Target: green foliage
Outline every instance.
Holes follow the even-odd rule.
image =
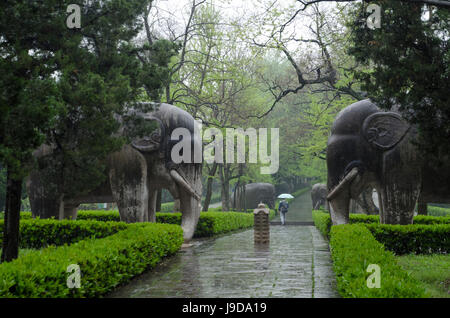
[[[119,127],[114,115],[126,113],[130,107],[135,107],[133,102],[143,98],[143,87],[149,98],[158,99],[163,84],[168,78],[168,64],[171,57],[177,53],[178,45],[166,40],[155,41],[151,44],[139,44],[134,39],[143,28],[142,14],[151,0],[111,0],[106,2],[92,1],[82,4],[82,31],[66,27],[66,7],[74,1],[45,0],[38,3],[26,3],[6,2],[0,15],[0,33],[2,40],[0,70],[2,74],[9,74],[0,79],[2,91],[0,102],[0,140],[0,161],[11,167],[24,169],[32,151],[43,142],[56,145],[51,156],[40,161],[40,168],[46,168],[47,176],[61,191],[70,196],[88,192],[104,181],[105,157],[122,146],[126,139],[116,133]]]
[[[216,207],[214,208],[210,208],[209,207],[208,212],[220,212],[222,211],[222,207]]]
[[[254,218],[253,213],[231,212],[201,212],[197,227],[194,233],[194,237],[206,237],[224,233],[253,226]],[[181,213],[159,213],[157,216],[157,222],[176,224],[181,224]],[[273,218],[274,214],[272,209],[268,218]]]
[[[325,236],[328,236],[332,224],[331,217],[329,213],[321,210],[312,210],[313,220],[316,222],[317,221],[316,225],[321,231]],[[450,217],[448,217],[417,215],[413,219],[414,225],[422,225],[445,224],[450,224]],[[379,215],[350,214],[349,217],[349,224],[361,223],[368,224],[379,223]]]
[[[362,224],[366,225],[380,243],[385,244],[386,248],[398,254],[417,253],[448,253],[450,250],[450,217],[441,217],[425,216],[419,215],[414,217],[414,224],[410,225],[397,225],[379,224],[379,217],[375,215],[350,214],[349,224]],[[328,213],[320,211],[313,211],[312,214],[315,225],[325,237],[329,237],[332,226],[331,218]]]
[[[12,262],[0,264],[0,297],[19,297],[23,298],[46,297],[98,297],[107,293],[118,285],[127,281],[136,275],[154,266],[164,257],[175,253],[180,248],[183,241],[182,231],[179,226],[164,224],[137,223],[126,225],[126,229],[102,239],[86,239],[68,246],[50,247],[36,251],[30,251]],[[67,267],[71,264],[76,264],[80,266],[81,276],[81,288],[67,289]]]
[[[316,210],[312,210],[312,217],[315,225],[318,229],[325,237],[329,238],[329,235],[332,224],[331,218],[329,214],[327,213]]]
[[[20,232],[19,236],[20,248],[29,248],[38,249],[52,245],[60,246],[58,245],[70,244],[88,238],[102,238],[116,233],[126,228],[126,224],[121,222],[100,222],[91,220],[79,221],[75,222],[68,220],[38,219],[22,219],[20,223]],[[2,237],[4,222],[0,219],[0,241]]]
[[[174,202],[169,202],[165,203],[162,203],[161,206],[161,211],[159,212],[172,212],[174,209]]]
[[[344,225],[333,226],[330,233],[330,246],[332,254],[333,264],[333,268],[336,275],[338,291],[342,297],[359,298],[415,298],[427,296],[422,286],[397,264],[395,256],[390,252],[385,250],[383,245],[376,240],[364,225],[356,224],[352,225],[348,224]],[[367,277],[371,274],[367,272],[368,264],[375,264],[380,267],[381,277],[380,288],[367,288]]]
[[[0,164],[0,211],[4,211],[5,207],[6,189],[6,169],[3,169]]]
[[[412,253],[417,254],[448,253],[450,252],[450,224],[418,225],[398,225],[376,224],[366,224],[367,227],[378,241],[383,243],[385,248],[393,252],[398,255],[408,254]]]
[[[439,207],[433,206],[428,205],[428,215],[435,216],[450,216],[450,209],[446,208]]]
[[[450,215],[448,216],[440,216],[422,215],[418,215],[414,217],[414,224],[422,224],[426,225],[437,224],[450,224]]]
[[[118,210],[101,211],[97,210],[79,210],[77,213],[77,221],[80,220],[87,220],[106,221],[110,221],[119,222],[120,220],[120,216]]]
[[[239,229],[247,228],[253,226],[253,213],[233,212],[201,212],[197,227],[193,237],[198,237],[211,236]],[[110,221],[120,221],[120,217],[118,211],[79,211],[78,214],[77,220],[87,220]],[[156,213],[156,222],[181,225],[182,213]],[[275,215],[275,211],[271,209],[269,216],[271,220]]]
[[[442,155],[450,153],[449,137],[450,110],[448,106],[448,93],[450,89],[450,39],[448,35],[450,31],[450,11],[448,7],[442,6],[437,6],[432,9],[431,19],[424,18],[429,7],[423,5],[420,1],[412,3],[408,1],[384,0],[371,2],[379,4],[382,8],[381,28],[373,30],[366,27],[366,19],[368,14],[364,12],[368,2],[354,4],[349,14],[352,18],[347,25],[351,31],[351,46],[349,53],[354,56],[356,60],[372,68],[370,72],[365,71],[356,73],[356,78],[363,82],[363,89],[367,90],[369,97],[383,109],[390,109],[400,105],[400,110],[410,122],[417,125],[422,148],[431,155],[438,153]]]
[[[450,296],[449,292],[450,282],[449,276],[450,260],[450,254],[440,255],[435,254],[433,255],[416,255],[412,254],[408,255],[396,257],[400,266],[409,272],[411,276],[421,282],[425,287],[428,294],[433,298],[449,298]]]
[[[31,212],[26,211],[22,211],[20,214],[20,218],[21,220],[26,219],[32,219],[32,215]],[[5,212],[0,212],[0,221],[3,221],[4,213]]]

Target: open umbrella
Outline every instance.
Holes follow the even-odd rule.
[[[284,199],[290,199],[294,198],[291,194],[283,193],[284,194],[280,194],[277,198]]]

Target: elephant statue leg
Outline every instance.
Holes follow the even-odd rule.
[[[422,199],[422,197],[419,197],[418,201],[417,214],[420,215],[427,215],[428,213],[427,202]]]
[[[408,163],[418,161],[415,158],[415,153],[408,151],[406,142],[400,142],[399,149],[407,149],[401,151],[402,157],[399,159],[395,154],[391,155],[389,154],[385,156],[384,161],[383,183],[384,185],[381,190],[382,209],[380,211],[380,222],[383,224],[413,224],[413,219],[415,206],[420,194],[421,182],[421,175],[418,167]]]
[[[318,210],[320,208],[321,202],[319,199],[315,204],[313,208],[313,210]]]
[[[150,222],[156,222],[156,203],[157,199],[158,191],[157,189],[151,189],[149,190],[148,207],[148,213],[146,218],[145,221]]]
[[[73,203],[69,203],[65,202],[62,210],[63,214],[61,216],[60,214],[60,219],[69,219],[76,220],[77,214],[77,210],[79,206],[79,204]]]
[[[149,198],[147,182],[147,164],[143,155],[137,152],[130,147],[126,145],[121,151],[111,155],[110,160],[110,180],[111,188],[114,200],[117,203],[121,220],[128,223],[141,222],[148,218],[148,200]]]
[[[376,215],[380,212],[376,206],[373,201],[372,194],[373,196],[373,189],[370,187],[364,190],[357,199],[355,199],[356,203],[361,207],[362,211],[362,213],[372,215]]]
[[[176,212],[180,212],[181,210],[181,205],[180,200],[181,199],[178,198],[174,199],[174,206],[173,211]]]
[[[353,214],[358,213],[358,208],[356,203],[358,203],[353,199],[351,199],[350,202],[349,212]]]
[[[27,190],[29,197],[32,214],[33,218],[39,217],[40,219],[53,218],[58,219],[60,215],[60,211],[62,199],[62,196],[57,193],[55,189],[51,189],[48,184],[44,184],[42,177],[40,172],[33,171],[28,178],[26,183],[27,185]]]

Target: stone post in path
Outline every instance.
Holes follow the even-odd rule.
[[[261,202],[256,209],[253,210],[254,216],[254,244],[268,244],[270,241],[270,237],[269,214],[269,209],[265,208],[265,205]]]

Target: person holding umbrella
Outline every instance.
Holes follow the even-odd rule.
[[[286,198],[293,198],[293,196],[289,194],[282,194],[277,197],[282,199],[283,200],[279,203],[278,210],[279,214],[280,212],[280,217],[282,225],[285,225],[286,216],[284,215],[288,212],[289,206],[288,201],[287,203]]]

